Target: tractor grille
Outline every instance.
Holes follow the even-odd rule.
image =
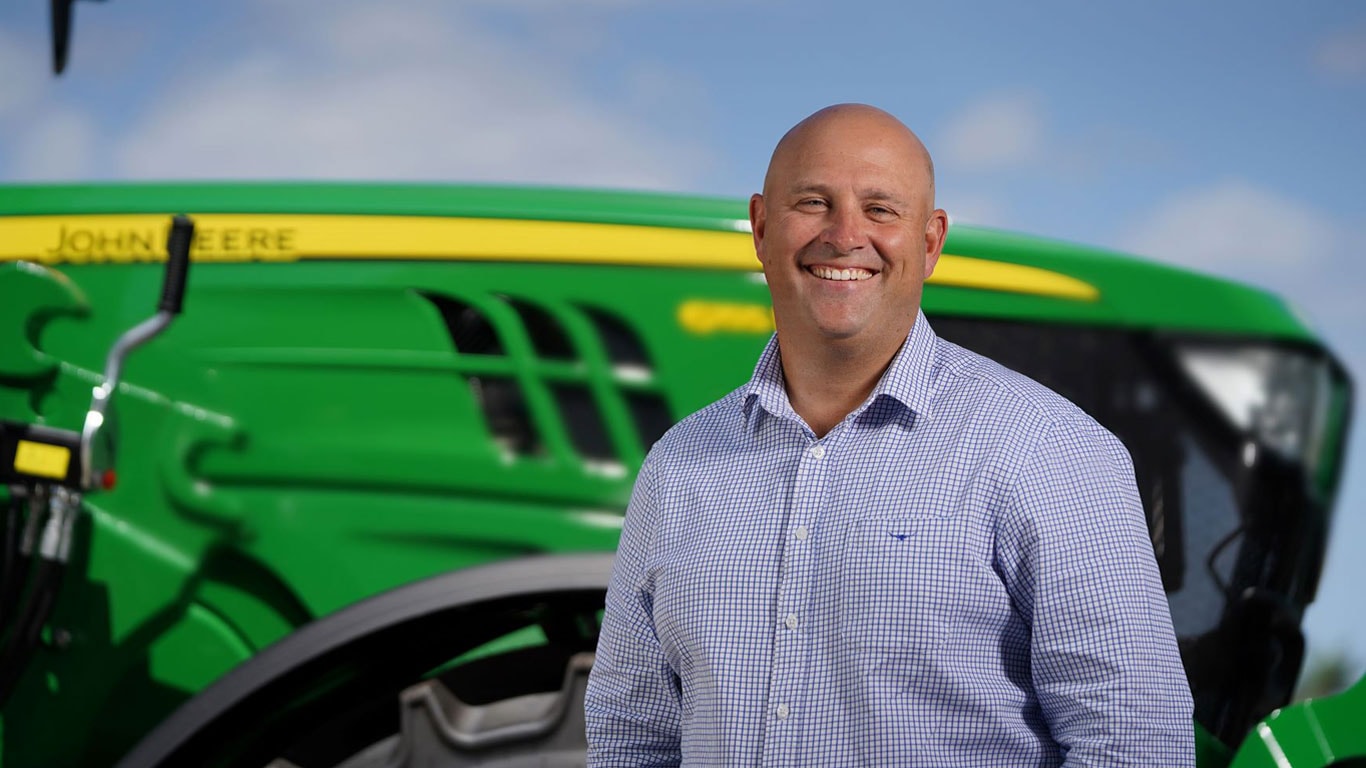
[[[596,469],[622,474],[642,461],[645,453],[674,421],[643,340],[609,309],[564,302],[543,302],[501,294],[458,297],[440,293],[421,293],[439,312],[458,357],[457,370],[465,377],[491,436],[507,457],[517,458],[540,457],[569,452]]]

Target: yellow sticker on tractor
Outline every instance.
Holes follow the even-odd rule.
[[[65,478],[68,472],[71,452],[66,446],[20,440],[17,445],[14,463],[15,470],[30,475],[60,480]]]
[[[772,308],[764,304],[752,304],[716,301],[690,300],[679,305],[677,313],[678,322],[685,331],[697,335],[706,335],[718,333],[768,334],[774,331]]]

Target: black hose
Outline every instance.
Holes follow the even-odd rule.
[[[25,496],[16,490],[11,489],[0,538],[0,638],[10,627],[10,621],[14,616],[14,610],[22,590],[22,582],[21,575],[27,570],[28,558],[20,554],[20,539],[24,523]]]
[[[41,560],[33,580],[33,588],[25,605],[19,623],[0,651],[0,711],[2,711],[22,673],[39,642],[42,628],[46,625],[56,600],[66,564],[53,560]]]

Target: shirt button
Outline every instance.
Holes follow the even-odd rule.
[[[809,533],[807,526],[802,525],[797,528],[794,533],[795,537],[799,540],[807,540]]]
[[[776,712],[778,719],[786,719],[790,713],[790,708],[786,703],[778,705]]]
[[[799,623],[798,618],[796,614],[789,614],[786,618],[784,622],[787,628],[792,629],[796,629]]]
[[[817,444],[810,447],[810,453],[814,458],[819,459],[823,457],[825,453],[824,446]]]

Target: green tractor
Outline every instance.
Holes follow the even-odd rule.
[[[742,202],[650,194],[431,185],[162,184],[0,187],[0,496],[5,510],[0,581],[0,765],[333,767],[582,765],[582,699],[622,512],[644,453],[672,423],[743,382],[774,325]],[[970,227],[955,227],[923,303],[938,333],[1027,374],[1072,399],[1120,437],[1131,453],[1193,694],[1201,767],[1366,765],[1366,683],[1339,696],[1287,706],[1304,658],[1301,615],[1316,594],[1351,409],[1351,385],[1340,363],[1277,297],[1251,288],[1094,249]]]

